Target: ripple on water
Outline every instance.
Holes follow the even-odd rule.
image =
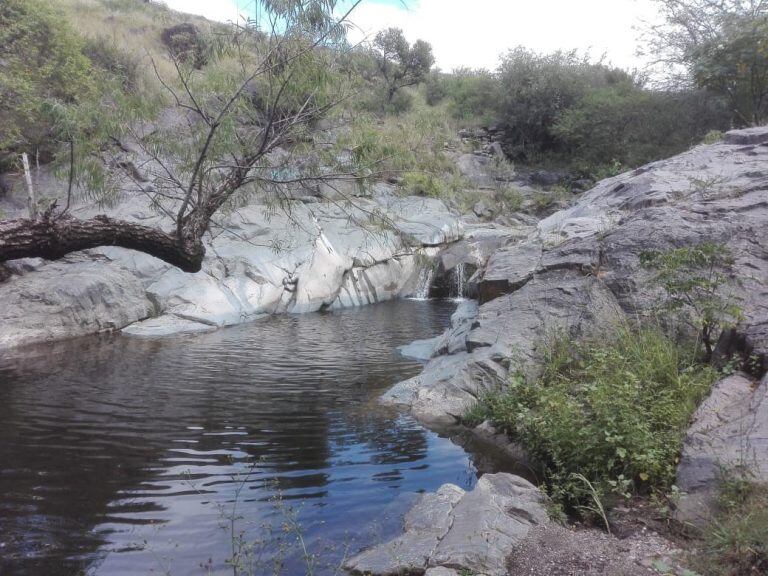
[[[284,555],[284,575],[306,572],[296,539],[298,527],[310,552],[319,556],[316,574],[330,573],[348,551],[353,552],[392,533],[416,493],[435,489],[446,481],[472,487],[476,469],[462,449],[403,415],[377,407],[375,400],[384,388],[419,371],[419,364],[398,356],[396,346],[440,333],[454,308],[450,303],[403,301],[332,313],[276,317],[211,333],[160,340],[140,340],[116,336],[87,338],[25,351],[0,363],[0,574],[70,574],[78,570],[103,575],[169,573],[182,575],[211,572],[231,573],[225,562],[232,554],[232,539],[222,524],[236,506],[237,533],[263,557],[256,574],[273,574],[272,558]]]

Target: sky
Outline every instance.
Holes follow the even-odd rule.
[[[643,67],[644,61],[636,55],[639,39],[636,27],[644,20],[653,20],[656,13],[653,0],[363,0],[350,17],[355,27],[350,33],[350,39],[356,42],[366,38],[372,38],[378,30],[388,27],[401,28],[409,40],[423,39],[431,43],[438,67],[446,71],[461,67],[496,69],[501,54],[519,44],[542,53],[559,49],[587,51],[596,59],[604,55],[610,63],[627,69]],[[238,14],[247,10],[254,0],[165,0],[170,7],[177,10],[200,14],[212,19],[224,21],[236,19]],[[348,5],[353,0],[342,0]]]

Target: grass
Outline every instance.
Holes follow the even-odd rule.
[[[657,328],[622,327],[609,337],[573,343],[564,337],[558,338],[550,345],[542,376],[532,384],[517,376],[512,378],[506,391],[489,396],[471,413],[474,420],[488,418],[522,444],[541,469],[551,497],[571,513],[597,520],[594,510],[603,508],[602,500],[669,490],[673,482],[682,439],[693,412],[718,375],[712,368],[691,362],[690,351],[669,338]]]
[[[694,561],[699,571],[706,576],[756,576],[768,573],[768,484],[757,484],[744,479],[731,479],[724,483],[719,500],[720,512],[716,519],[705,530],[702,549]]]

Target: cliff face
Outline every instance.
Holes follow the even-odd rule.
[[[542,357],[542,340],[554,330],[565,330],[573,336],[598,331],[619,319],[651,313],[658,305],[660,293],[651,273],[640,265],[640,254],[647,250],[665,250],[709,242],[726,246],[735,258],[731,279],[744,317],[734,332],[720,340],[721,352],[739,351],[759,357],[764,371],[768,368],[768,127],[729,132],[722,143],[697,147],[685,153],[600,182],[570,207],[543,220],[525,237],[509,236],[505,245],[494,249],[473,280],[482,303],[475,314],[458,318],[445,338],[453,345],[438,347],[422,374],[395,386],[384,398],[384,402],[405,405],[423,420],[451,422],[467,411],[485,391],[504,386],[511,363],[530,377],[536,376]]]
[[[439,200],[394,196],[386,186],[379,186],[371,198],[357,198],[346,207],[330,202],[293,201],[286,212],[253,203],[221,216],[207,242],[207,254],[202,272],[190,275],[147,255],[110,246],[75,254],[60,262],[18,261],[10,264],[14,274],[0,286],[0,349],[120,328],[133,335],[153,335],[208,330],[254,319],[264,314],[309,312],[322,309],[363,305],[410,294],[416,290],[423,259],[433,257],[442,245],[460,238],[462,227]],[[168,224],[139,195],[126,198],[109,213],[125,219],[161,226]],[[391,221],[388,226],[374,229],[366,216],[373,212]],[[82,209],[76,215],[86,217],[94,210]]]

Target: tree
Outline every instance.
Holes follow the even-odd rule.
[[[768,0],[657,0],[663,22],[647,27],[648,51],[653,58],[652,64],[659,68],[667,86],[676,89],[693,87],[706,88],[727,99],[736,123],[743,125],[760,123],[766,120],[766,97],[768,93],[768,64],[766,32],[768,32]]]
[[[715,346],[723,329],[735,325],[742,317],[742,311],[736,298],[727,291],[730,281],[729,276],[734,262],[733,257],[725,245],[705,243],[701,245],[661,251],[652,250],[641,252],[640,257],[641,265],[655,272],[655,281],[667,292],[668,299],[664,304],[665,308],[675,313],[680,321],[697,331],[699,338],[705,349],[706,359],[710,361]]]
[[[538,154],[556,150],[558,141],[552,129],[560,115],[577,104],[590,90],[630,81],[626,72],[595,63],[574,51],[568,52],[559,51],[549,54],[538,54],[523,47],[517,47],[503,56],[499,71],[502,95],[500,110],[501,118],[508,127],[507,132],[511,145],[507,151],[513,158],[530,159]]]
[[[166,134],[160,127],[146,132],[129,110],[116,130],[128,135],[142,148],[145,178],[131,177],[134,192],[146,195],[151,204],[174,224],[170,231],[100,215],[88,220],[73,218],[68,212],[70,197],[61,209],[54,200],[35,217],[0,221],[0,262],[25,257],[60,258],[71,252],[106,245],[112,245],[142,251],[192,273],[200,270],[205,251],[203,239],[217,212],[236,200],[238,195],[298,180],[278,178],[268,159],[272,150],[302,138],[302,132],[339,101],[328,71],[337,48],[345,43],[343,23],[359,1],[341,18],[332,16],[336,0],[285,0],[263,2],[267,31],[253,23],[228,29],[211,49],[212,58],[226,59],[229,65],[202,75],[188,59],[169,54],[176,76],[172,79],[165,78],[154,68],[175,113],[185,119],[184,128]],[[102,179],[93,176],[93,153],[88,155],[91,170],[76,166],[71,149],[70,173],[93,183]],[[104,118],[109,127],[119,123],[113,118]],[[114,107],[109,114],[116,115],[120,110]],[[308,179],[325,177],[311,173]],[[121,134],[111,135],[118,142]]]
[[[401,29],[390,28],[377,33],[373,43],[376,62],[379,72],[385,81],[387,93],[387,103],[391,102],[398,90],[404,87],[418,84],[426,78],[434,62],[431,45],[423,40],[418,40],[411,46],[405,38]]]

